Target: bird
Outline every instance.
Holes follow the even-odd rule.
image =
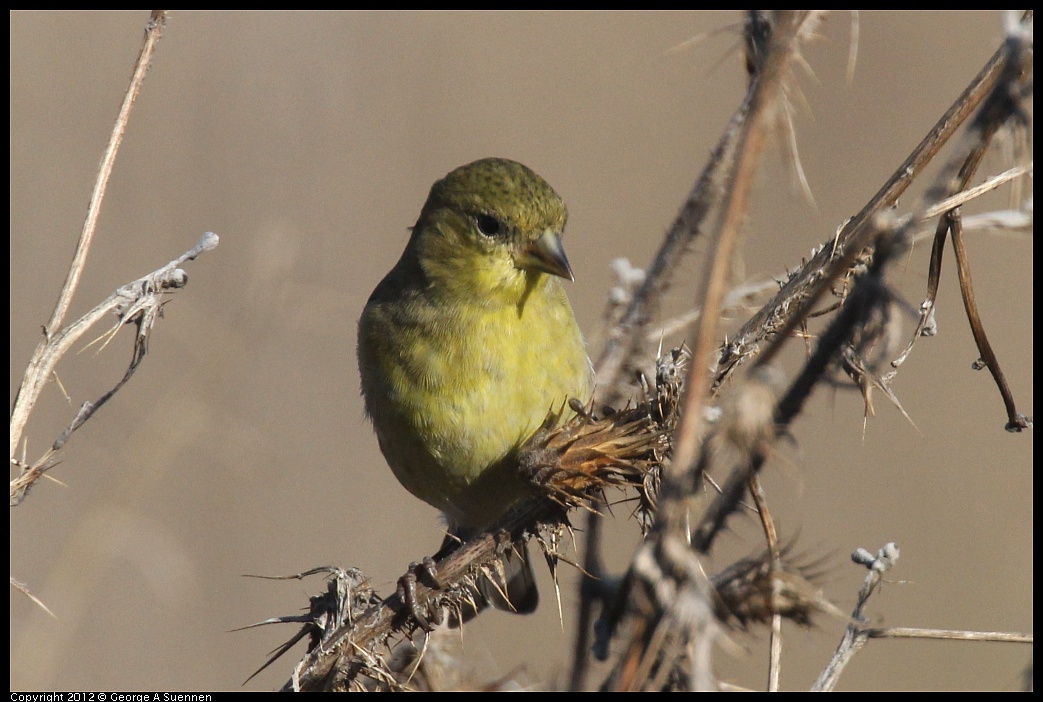
[[[532,491],[514,469],[519,449],[555,411],[569,415],[567,404],[574,398],[585,404],[593,394],[594,378],[585,343],[563,284],[575,278],[561,242],[568,211],[562,198],[544,179],[522,163],[503,158],[485,158],[456,168],[434,183],[400,258],[370,295],[359,320],[357,352],[365,410],[372,422],[381,451],[397,479],[409,492],[443,512],[450,535],[442,546],[476,535]],[[525,613],[535,610],[539,598],[524,544],[519,558],[509,563],[505,584],[478,583],[483,599],[500,609]]]

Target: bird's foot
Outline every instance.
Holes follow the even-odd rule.
[[[397,587],[397,595],[405,607],[407,613],[411,615],[418,625],[426,632],[431,632],[439,622],[431,623],[429,619],[429,612],[418,602],[417,589],[418,581],[434,589],[441,589],[442,585],[437,576],[437,565],[433,558],[426,556],[421,563],[412,562],[406,574],[399,579]]]

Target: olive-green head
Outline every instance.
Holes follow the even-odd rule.
[[[422,267],[429,277],[467,285],[479,294],[495,289],[512,290],[528,287],[531,273],[545,273],[573,280],[572,272],[561,243],[561,237],[567,218],[567,210],[563,200],[546,181],[529,168],[517,162],[500,158],[486,158],[457,168],[434,184],[414,229],[413,242]]]

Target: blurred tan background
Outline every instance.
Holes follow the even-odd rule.
[[[73,313],[82,313],[119,286],[177,257],[209,229],[221,235],[221,247],[187,266],[191,284],[168,304],[137,377],[70,440],[55,482],[43,481],[11,515],[11,570],[58,614],[54,620],[16,591],[10,596],[11,689],[236,689],[295,628],[228,631],[272,616],[296,614],[323,583],[246,580],[242,574],[291,574],[324,564],[361,567],[386,594],[408,563],[436,550],[442,534],[438,515],[396,484],[363,417],[355,359],[355,324],[368,293],[397,258],[431,183],[455,166],[489,154],[517,158],[543,175],[570,203],[566,246],[578,280],[568,290],[595,353],[614,257],[645,267],[743,92],[736,13],[184,13],[173,13],[131,121]],[[963,316],[950,249],[946,259],[937,338],[922,340],[894,386],[917,429],[881,398],[862,440],[862,400],[852,391],[819,391],[793,432],[795,441],[767,469],[766,486],[781,529],[813,557],[831,554],[826,594],[848,612],[865,571],[847,561],[852,549],[898,542],[902,561],[867,610],[885,625],[1026,631],[1032,630],[1032,434],[1006,434],[1002,404],[988,375],[970,370],[977,355]],[[1002,41],[1000,14],[984,13],[862,14],[856,73],[846,82],[851,16],[832,14],[805,55],[815,76],[799,76],[806,104],[797,115],[798,144],[817,205],[807,204],[778,153],[766,159],[745,244],[743,283],[783,273],[863,205]],[[121,13],[11,13],[11,399],[64,278],[101,154],[139,49],[148,11]],[[858,655],[841,682],[844,689],[1019,689],[1032,651],[1024,645],[875,641]],[[1022,411],[1032,413],[1032,238],[989,234],[969,241],[979,305]],[[569,668],[575,576],[563,569],[564,633],[544,574],[542,608],[531,618],[490,612],[467,628],[463,649],[479,680],[517,672],[525,680],[561,685]],[[70,401],[52,384],[27,428],[30,457],[50,444],[84,400],[95,398],[119,379],[130,353],[126,330],[104,351],[71,355],[57,370]],[[838,641],[844,622],[826,618],[812,631],[786,627],[782,687],[806,690]],[[716,656],[721,679],[756,688],[765,686],[767,634],[755,629]],[[714,554],[717,566],[760,548],[758,530],[749,517],[739,517]],[[913,306],[923,298],[929,245],[921,245],[892,276]],[[638,534],[622,505],[610,521],[612,569],[624,568]],[[257,691],[281,686],[303,649],[301,645],[246,686]],[[689,305],[702,261],[693,255],[670,299],[675,310]],[[994,152],[982,173],[998,173],[1011,161]]]

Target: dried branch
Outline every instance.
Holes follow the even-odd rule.
[[[844,224],[832,239],[823,243],[812,257],[791,275],[772,300],[742,325],[740,329],[723,348],[712,387],[715,393],[731,375],[739,364],[759,354],[761,341],[785,339],[798,327],[807,313],[848,269],[869,242],[873,217],[889,209],[924,170],[938,152],[970,117],[1001,79],[1008,51],[1005,43],[994,54],[978,74],[882,187],[858,213]],[[764,363],[769,363],[778,348],[777,342],[771,345]],[[843,253],[842,261],[834,260]]]
[[[904,638],[967,641],[982,641],[1012,643],[1033,643],[1034,635],[1030,633],[936,629],[909,627],[886,627],[884,628],[865,628],[860,631],[870,638]]]
[[[749,491],[756,505],[768,547],[770,570],[781,569],[781,556],[778,535],[774,520],[771,514],[763,487],[758,477],[754,474],[749,481]],[[781,627],[782,615],[774,608],[771,615],[771,632],[769,648],[769,676],[767,688],[769,692],[777,692],[779,688],[779,680],[781,669]]]
[[[865,627],[864,610],[869,598],[882,579],[883,574],[896,565],[899,553],[895,544],[889,543],[874,556],[864,549],[858,549],[852,555],[853,561],[867,567],[869,571],[858,595],[855,608],[841,641],[831,659],[812,687],[812,692],[833,691],[844,668],[870,638],[901,638],[934,639],[961,641],[985,641],[1015,643],[1033,643],[1033,635],[1029,633],[931,629],[908,627]]]
[[[218,238],[214,233],[206,233],[193,248],[167,265],[120,288],[76,321],[63,325],[79,283],[97,227],[102,206],[118,152],[127,128],[132,109],[141,90],[157,45],[165,27],[167,10],[153,10],[145,29],[143,43],[108,143],[101,160],[83,226],[70,267],[51,316],[43,329],[43,336],[28,363],[11,411],[11,465],[18,470],[18,475],[10,481],[10,505],[20,505],[30,489],[58,460],[56,455],[63,447],[71,435],[128,382],[146,355],[151,331],[161,315],[165,297],[187,283],[187,274],[178,266],[217,246]],[[136,328],[131,360],[122,378],[108,391],[93,402],[85,402],[69,425],[42,456],[33,461],[27,460],[22,442],[27,422],[58,362],[78,339],[97,322],[113,311],[118,320],[106,336],[111,339],[123,324],[134,324]],[[40,601],[12,577],[11,582],[50,613]]]
[[[180,266],[204,252],[216,248],[220,238],[209,231],[188,251],[162,267],[117,289],[107,298],[81,317],[55,333],[48,334],[30,366],[23,386],[43,386],[43,378],[30,375],[30,371],[49,374],[64,355],[92,326],[111,313],[115,313],[117,321],[107,334],[115,334],[123,324],[135,324],[136,330],[131,361],[124,375],[114,387],[93,402],[85,402],[71,423],[42,456],[31,464],[12,458],[12,464],[20,468],[20,473],[10,484],[11,506],[19,505],[31,487],[47,470],[55,465],[55,455],[63,446],[73,432],[81,426],[130,379],[147,352],[149,335],[160,316],[166,296],[187,284],[188,275]],[[22,406],[22,394],[15,399],[16,408]]]
[[[719,218],[701,294],[703,309],[696,326],[686,393],[671,463],[665,469],[655,527],[650,537],[637,550],[620,597],[641,603],[636,624],[627,640],[620,670],[629,670],[633,675],[612,676],[611,689],[660,689],[656,682],[666,676],[680,689],[715,690],[709,659],[710,647],[719,629],[710,606],[711,587],[688,540],[688,500],[700,483],[702,461],[697,460],[705,423],[702,407],[709,387],[705,372],[716,344],[720,311],[758,161],[780,119],[790,62],[799,51],[799,40],[817,23],[817,15],[795,12],[778,12],[769,27],[755,15],[748,24],[747,66],[756,73],[748,103],[748,118],[743,121],[734,151],[735,157],[721,202]],[[619,626],[622,608],[618,606],[607,618],[609,631]]]
[[[960,146],[948,160],[926,192],[912,215],[896,220],[892,217],[877,216],[858,225],[859,237],[865,237],[864,244],[873,243],[871,254],[863,258],[864,272],[855,278],[855,284],[836,317],[820,339],[817,349],[776,407],[774,418],[774,440],[782,437],[817,383],[823,378],[833,359],[841,357],[841,351],[857,331],[866,328],[866,321],[876,314],[887,315],[886,307],[891,297],[883,278],[884,268],[910,245],[915,223],[922,221],[931,207],[963,189],[991,136],[1007,121],[1018,116],[1019,111],[1007,96],[1020,91],[1018,87],[1024,79],[1025,46],[1015,36],[1007,41],[998,73],[1004,79],[995,81],[992,90],[983,100]],[[734,470],[721,493],[710,505],[693,533],[692,544],[699,551],[707,550],[726,519],[736,508],[749,478],[762,468],[771,441],[754,448],[748,463]],[[847,251],[823,271],[823,277],[812,288],[798,310],[791,315],[782,330],[791,329],[811,310],[811,302],[824,294],[826,282],[839,276],[839,268],[848,268],[851,262],[840,264],[853,256]],[[788,338],[790,333],[780,332],[767,352],[758,357],[751,371],[761,370]],[[863,338],[860,343],[873,342]]]
[[[895,566],[899,556],[899,548],[893,542],[887,544],[874,556],[864,549],[858,549],[852,555],[853,561],[866,567],[869,571],[858,594],[856,605],[852,613],[850,622],[834,655],[812,687],[810,691],[830,691],[834,689],[844,668],[854,655],[865,643],[868,637],[862,631],[859,624],[863,619],[863,613],[869,598],[881,581],[883,574]]]
[[[48,353],[49,339],[61,325],[78,285],[96,229],[101,207],[117,154],[128,124],[130,113],[142,86],[157,44],[165,27],[167,10],[154,10],[146,27],[144,41],[107,147],[103,155],[80,238],[66,279],[50,319],[44,328],[44,336],[28,365],[12,411],[11,426],[11,458],[13,462],[29,416],[58,359]]]
[[[845,347],[859,334],[859,346],[875,343],[875,333],[866,338],[861,330],[873,328],[866,324],[875,314],[883,315],[892,296],[884,282],[884,270],[911,243],[912,223],[922,221],[930,206],[963,189],[994,132],[1020,113],[1009,95],[1020,94],[1026,57],[1031,54],[1018,32],[1012,32],[998,61],[992,90],[981,95],[977,112],[962,145],[944,167],[913,216],[890,222],[880,215],[855,220],[846,227],[854,235],[833,249],[840,257],[809,280],[807,297],[795,304],[789,299],[785,307],[793,311],[785,319],[767,352],[758,358],[752,373],[770,366],[766,366],[799,325],[803,325],[814,305],[859,258],[865,271],[854,277],[854,285],[835,319],[822,337],[814,354],[777,404],[773,421],[774,431],[765,433],[765,440],[752,442],[749,460],[734,470],[717,498],[712,502],[691,535],[691,548],[705,553],[767,459],[772,444],[783,436],[813,390]],[[708,458],[703,436],[699,369],[709,366],[704,334],[713,322],[699,327],[693,347],[692,372],[673,459],[673,470],[666,473],[657,524],[658,543],[643,543],[630,571],[633,576],[650,555],[677,554],[685,533],[674,534],[675,546],[667,548],[662,543],[670,538],[668,525],[659,532],[659,525],[675,524],[674,529],[685,529],[687,508],[682,496],[697,482],[691,475],[677,479],[682,470],[697,474]],[[675,564],[663,564],[651,576],[682,577],[695,583],[700,573],[686,569],[683,556]],[[748,142],[744,140],[738,150],[736,183],[742,183]],[[724,209],[722,232],[730,232],[729,213],[742,194],[738,187]],[[660,581],[647,582],[641,600],[654,600],[652,593],[664,586]],[[712,271],[706,286],[708,300],[714,298],[719,281]],[[652,619],[640,629],[644,633],[654,629],[660,611],[651,612]],[[750,123],[756,124],[757,104],[752,105]],[[712,316],[713,305],[708,304],[702,320]],[[727,256],[727,248],[714,251],[715,257]],[[671,600],[663,600],[662,607],[668,611]],[[875,211],[871,202],[862,213]],[[645,633],[645,644],[652,643]]]

